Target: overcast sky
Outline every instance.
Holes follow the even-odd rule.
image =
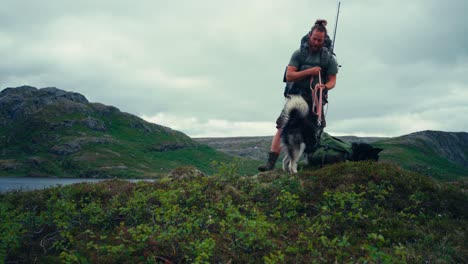
[[[116,106],[122,111],[132,113],[151,122],[171,127],[193,137],[220,136],[250,136],[273,135],[276,131],[274,123],[284,104],[282,76],[284,69],[301,39],[318,17],[329,20],[328,30],[333,33],[338,1],[244,0],[229,1],[213,0],[68,1],[64,0],[32,1],[2,0],[0,7],[0,89],[25,85],[39,87],[54,87],[83,94],[90,101]],[[336,87],[330,92],[326,131],[335,135],[383,136],[397,136],[423,130],[468,131],[468,33],[468,0],[342,0],[335,49],[341,67],[338,74]]]

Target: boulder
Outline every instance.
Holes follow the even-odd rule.
[[[14,170],[18,169],[21,165],[17,160],[13,159],[9,159],[7,160],[0,160],[0,171],[7,171]]]
[[[206,177],[206,174],[205,174],[196,168],[191,166],[185,166],[183,167],[179,167],[169,172],[168,177],[169,179],[170,177],[173,181],[188,180],[193,179],[201,177]]]
[[[55,154],[61,156],[69,155],[70,154],[80,151],[84,145],[91,144],[91,143],[96,144],[104,144],[109,143],[114,141],[112,138],[108,137],[80,137],[60,145],[56,145],[52,147],[49,151],[50,153]]]
[[[88,117],[80,121],[80,125],[81,124],[89,128],[90,129],[97,131],[106,131],[107,129],[103,121],[90,117]]]

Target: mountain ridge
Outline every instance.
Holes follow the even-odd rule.
[[[6,88],[0,92],[0,175],[11,176],[25,175],[36,176],[115,177],[142,177],[157,178],[165,175],[177,167],[189,165],[197,167],[206,172],[213,171],[212,161],[229,162],[233,157],[196,142],[183,133],[161,125],[151,123],[129,113],[121,112],[118,108],[98,103],[91,103],[81,94],[61,90],[54,87],[38,88],[30,86],[23,86],[16,88]],[[254,171],[253,161],[244,159],[246,170]]]
[[[395,140],[406,140],[410,138],[420,139],[429,143],[432,144],[434,149],[441,155],[456,163],[460,164],[467,168],[468,168],[468,152],[465,150],[468,149],[468,132],[452,132],[429,130],[424,130],[405,135],[395,138]]]
[[[468,177],[468,133],[464,132],[451,132],[428,130],[411,133],[396,137],[368,137],[346,136],[338,136],[336,137],[348,143],[355,142],[361,142],[368,143],[385,149],[380,155],[381,161],[394,163],[406,169],[432,176],[439,179],[454,180],[460,177]],[[264,136],[262,137],[227,137],[205,138],[194,138],[197,142],[208,145],[218,150],[236,156],[253,158],[264,162],[267,158],[273,136]]]

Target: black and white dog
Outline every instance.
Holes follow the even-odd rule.
[[[289,95],[288,101],[286,103],[282,112],[282,125],[281,142],[286,154],[283,160],[283,170],[284,170],[290,173],[297,173],[297,164],[304,151],[310,152],[319,144],[318,140],[320,132],[320,128],[318,125],[316,115],[311,114],[309,106],[302,96],[298,95]]]
[[[311,154],[319,147],[321,130],[317,122],[317,116],[311,113],[309,106],[302,96],[298,95],[290,95],[288,100],[285,105],[282,114],[282,130],[281,139],[282,145],[285,150],[286,154],[283,160],[283,170],[290,173],[297,173],[297,164],[303,153]],[[379,157],[378,154],[382,149],[374,147],[366,143],[352,143],[352,153],[338,157],[331,157],[326,163],[342,162],[347,160],[351,161],[370,160],[378,161]],[[307,162],[311,162],[309,158]],[[322,166],[324,163],[322,158]]]

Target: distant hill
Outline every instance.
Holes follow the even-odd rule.
[[[434,177],[443,180],[455,180],[461,177],[468,177],[468,133],[464,132],[421,131],[411,134],[379,141],[373,144],[385,149],[381,154],[382,160],[394,163],[406,169]]]
[[[29,85],[15,88],[7,88],[0,92],[0,176],[23,176],[128,177],[150,178],[159,177],[180,166],[192,165],[207,173],[213,172],[212,161],[231,162],[233,157],[208,146],[197,143],[185,134],[160,125],[149,123],[138,117],[121,111],[115,107],[89,102],[83,95],[54,88],[46,88],[38,89]],[[243,158],[242,172],[253,172],[258,162]]]
[[[262,161],[266,160],[268,155],[272,140],[273,136],[261,136],[259,137],[218,137],[196,138],[192,138],[197,142],[208,145],[216,149],[227,153],[233,155],[255,159]],[[381,137],[367,137],[345,136],[341,136],[340,139],[346,142],[359,142],[372,143],[387,138]]]
[[[380,155],[381,161],[394,163],[406,169],[422,173],[443,180],[454,180],[459,178],[468,176],[468,133],[462,132],[423,131],[393,138],[344,136],[338,137],[346,142],[361,142],[370,143],[385,149]],[[263,137],[194,138],[197,142],[205,144],[224,152],[242,157],[248,157],[260,160],[265,162],[271,144],[272,136],[266,136]]]
[[[192,138],[196,141],[202,144],[205,144],[218,150],[233,155],[252,158],[261,161],[265,160],[267,158],[272,139],[272,136],[263,136],[261,137],[219,137],[197,138]]]

